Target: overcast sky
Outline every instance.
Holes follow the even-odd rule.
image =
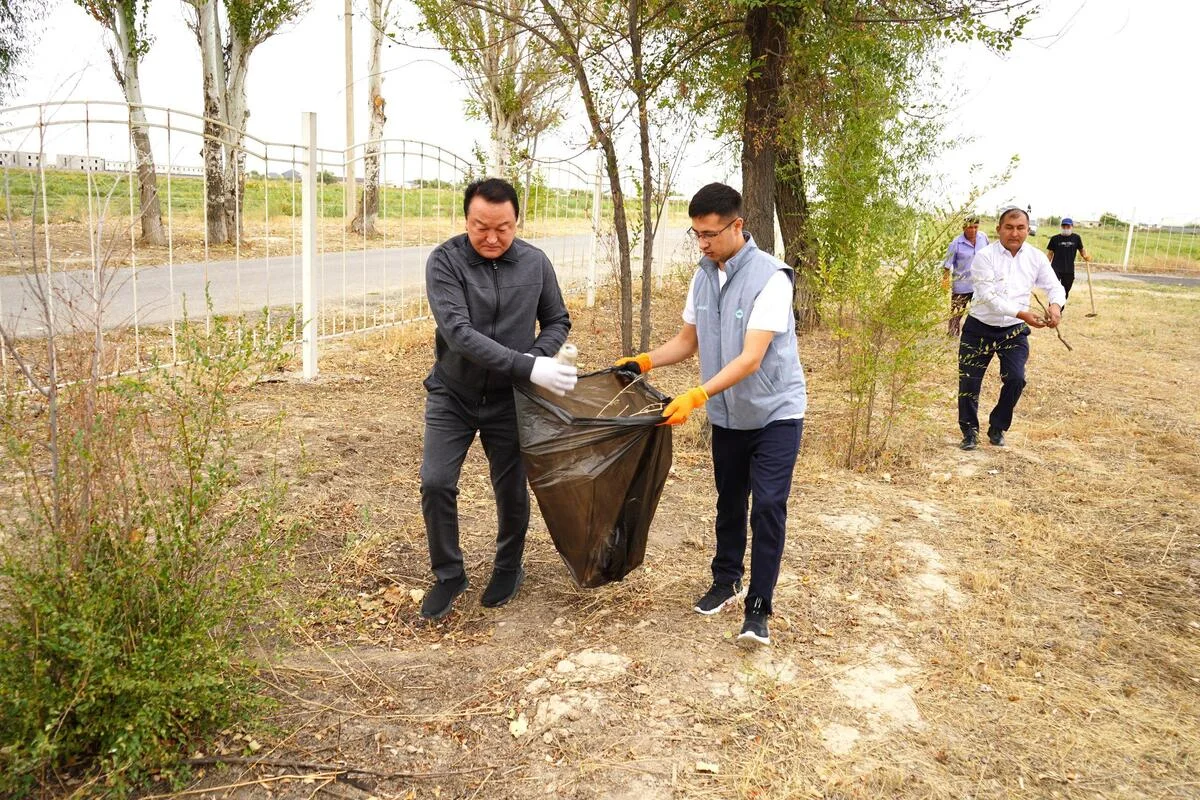
[[[1009,200],[1031,205],[1037,215],[1057,214],[1092,220],[1105,210],[1147,221],[1200,219],[1200,120],[1197,99],[1200,70],[1200,3],[1183,0],[1046,0],[1044,11],[1011,53],[1000,58],[976,46],[951,49],[944,59],[946,85],[957,97],[949,132],[972,140],[934,166],[950,176],[959,201],[971,182],[967,172],[977,163],[983,175],[999,172],[1014,153],[1022,159],[1012,181],[979,202],[982,212]],[[317,111],[322,146],[344,147],[344,75],[340,0],[314,0],[312,11],[298,23],[258,48],[251,63],[249,87],[250,130],[261,139],[298,142],[301,110]],[[390,45],[385,56],[388,121],[385,136],[433,141],[468,158],[474,144],[486,142],[485,125],[463,118],[464,89],[439,53]],[[49,20],[14,104],[66,98],[120,100],[97,25],[76,4],[61,0]],[[154,0],[150,28],[157,38],[142,67],[146,103],[196,111],[200,105],[199,53],[179,1]],[[736,179],[735,164],[712,156],[723,151],[710,144],[697,146],[686,160],[685,193],[710,180]],[[580,119],[568,124],[554,155],[563,155],[583,139]],[[365,76],[367,23],[356,25],[356,70]],[[356,119],[358,138],[365,138],[366,111]],[[359,79],[356,100],[365,108],[365,84]]]

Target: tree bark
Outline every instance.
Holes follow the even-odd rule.
[[[202,151],[205,173],[205,214],[208,244],[224,244],[230,239],[224,205],[225,197],[223,148],[224,132],[221,122],[224,118],[223,108],[225,67],[217,10],[217,0],[204,0],[196,5],[197,17],[196,31],[201,51],[203,76],[204,108],[203,140]]]
[[[372,29],[368,68],[369,76],[368,101],[370,122],[367,142],[364,148],[364,179],[361,198],[351,225],[351,231],[371,237],[377,235],[376,222],[379,208],[380,176],[380,142],[383,136],[385,120],[385,101],[382,95],[383,77],[381,67],[381,56],[384,22],[383,0],[371,0],[370,5]]]
[[[119,7],[112,18],[114,25],[113,33],[119,53],[109,50],[116,79],[121,86],[129,108],[130,134],[135,154],[138,182],[141,234],[140,241],[144,244],[161,246],[166,244],[166,237],[163,229],[155,166],[150,142],[148,125],[142,103],[139,70],[139,57],[136,39],[137,33],[130,27],[131,19]]]
[[[244,232],[245,148],[245,130],[249,115],[246,93],[246,81],[249,60],[253,45],[239,39],[232,30],[230,34],[227,83],[224,104],[226,126],[224,130],[224,211],[229,241],[243,242]]]
[[[817,243],[811,233],[809,209],[803,167],[797,154],[789,148],[784,147],[779,150],[776,174],[776,191],[781,232],[785,253],[784,259],[794,269],[793,309],[798,328],[809,331],[820,324],[818,258]]]
[[[638,129],[642,175],[642,260],[639,351],[648,351],[652,330],[651,305],[652,298],[653,254],[655,235],[653,212],[653,165],[651,157],[647,90],[644,72],[640,19],[641,5],[640,0],[629,0],[629,31],[634,90],[638,112]]]
[[[786,31],[778,16],[780,12],[777,5],[753,6],[747,13],[744,29],[749,43],[752,68],[745,82],[745,109],[743,122],[742,189],[745,227],[753,236],[759,248],[769,253],[774,253],[774,227],[777,145],[781,107],[781,83],[786,51]]]

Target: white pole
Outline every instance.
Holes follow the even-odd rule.
[[[662,204],[660,208],[655,231],[658,254],[656,255],[657,262],[656,289],[662,290],[665,268],[665,238],[667,234],[666,227],[667,223],[669,198],[664,196]]]
[[[317,323],[318,311],[315,293],[314,278],[316,248],[317,208],[317,118],[315,112],[302,112],[302,142],[306,155],[302,185],[301,246],[302,300],[303,323],[302,344],[303,377],[307,380],[314,379],[318,373],[317,350]]]
[[[588,266],[586,301],[587,307],[593,307],[595,303],[596,277],[597,272],[598,242],[600,235],[600,213],[602,160],[598,155],[597,159],[593,187],[592,210],[593,234],[590,240]]]
[[[345,0],[344,11],[344,34],[346,97],[346,130],[344,212],[345,218],[349,224],[356,217],[357,209],[356,174],[357,162],[353,159],[354,149],[354,88],[352,34],[353,0]]]
[[[1136,208],[1131,216],[1127,236],[1122,265],[1123,272],[1128,270],[1134,229],[1134,217],[1136,214]]]

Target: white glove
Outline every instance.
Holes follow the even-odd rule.
[[[534,358],[534,363],[530,377],[531,382],[561,396],[575,387],[577,380],[578,367],[560,363],[550,357],[540,356]]]

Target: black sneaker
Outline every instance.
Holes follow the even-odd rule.
[[[523,567],[516,570],[494,569],[488,585],[482,594],[480,602],[483,607],[498,607],[507,603],[515,597],[525,576]]]
[[[959,448],[965,451],[970,451],[976,449],[977,445],[977,434],[973,432],[964,435]]]
[[[747,599],[743,627],[737,639],[738,646],[751,647],[770,644],[767,620],[769,614],[765,601],[758,596]]]
[[[719,612],[728,605],[744,597],[745,591],[740,580],[730,584],[714,582],[704,596],[697,601],[694,610],[702,615],[712,615]]]
[[[1000,430],[990,429],[987,434],[989,442],[994,446],[1003,447],[1006,445],[1004,431]]]
[[[454,600],[468,588],[470,582],[465,574],[454,579],[439,580],[428,590],[424,599],[420,613],[422,618],[433,621],[441,620],[450,613]]]

